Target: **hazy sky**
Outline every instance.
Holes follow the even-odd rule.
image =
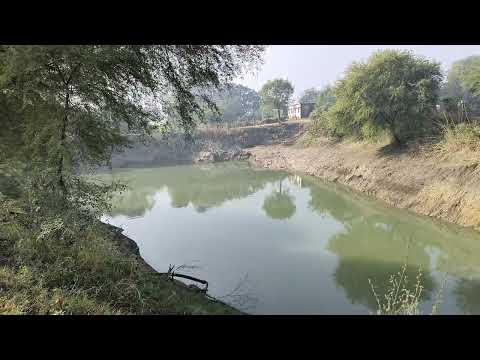
[[[313,87],[319,88],[332,83],[341,76],[345,69],[351,62],[366,59],[373,51],[381,49],[396,49],[411,50],[415,53],[436,61],[440,62],[444,71],[447,71],[453,62],[471,55],[480,55],[480,45],[447,45],[401,46],[395,45],[389,46],[347,45],[277,45],[268,47],[265,54],[263,67],[254,75],[248,75],[236,82],[258,91],[265,82],[274,78],[286,78],[291,81],[295,88],[295,97],[299,96],[305,89]]]

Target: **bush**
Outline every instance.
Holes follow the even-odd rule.
[[[471,123],[466,123],[454,124],[452,123],[444,125],[443,130],[443,138],[441,143],[441,147],[445,150],[450,151],[454,151],[458,150],[467,149],[471,151],[480,151],[480,123],[476,122]]]
[[[390,276],[388,289],[381,299],[376,291],[373,282],[369,279],[370,285],[378,306],[376,315],[422,315],[419,308],[421,301],[422,295],[424,288],[422,284],[422,274],[421,269],[419,269],[414,283],[410,284],[407,274],[407,264],[404,264],[401,270],[397,273]],[[445,277],[442,286],[436,294],[436,298],[432,307],[431,315],[437,314],[439,305],[442,300],[442,295],[446,279]]]
[[[365,63],[353,63],[346,72],[346,76],[337,83],[334,91],[335,101],[326,114],[328,131],[335,136],[351,135],[363,137],[375,134],[380,129],[390,132],[394,143],[399,143],[407,140],[406,134],[413,136],[423,133],[429,125],[429,120],[433,115],[438,96],[439,85],[442,77],[439,64],[431,62],[404,51],[387,50],[375,53]]]
[[[316,117],[312,119],[310,123],[307,126],[307,130],[310,135],[315,137],[329,134],[328,128],[328,124],[326,118],[316,116]]]

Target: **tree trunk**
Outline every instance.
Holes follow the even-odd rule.
[[[60,152],[58,161],[57,165],[57,169],[58,185],[61,191],[65,200],[67,193],[67,188],[65,183],[64,174],[64,167],[66,148],[66,135],[68,123],[68,119],[70,108],[70,98],[71,92],[70,87],[70,83],[73,77],[80,67],[82,63],[77,63],[70,73],[66,80],[60,69],[58,69],[58,73],[63,81],[65,88],[64,114],[61,125],[60,140]]]
[[[278,118],[278,122],[281,123],[281,118],[280,109],[277,109]]]
[[[390,124],[391,136],[392,134],[393,140],[392,145],[397,146],[401,145],[401,143],[400,139],[396,133],[395,128],[395,123],[393,120]]]
[[[60,144],[61,152],[58,160],[57,169],[58,185],[64,197],[66,196],[66,191],[67,191],[65,182],[64,177],[64,161],[65,147],[66,133],[68,118],[69,104],[69,100],[70,94],[68,90],[65,97],[65,103],[64,107],[65,111],[61,126],[60,140]]]

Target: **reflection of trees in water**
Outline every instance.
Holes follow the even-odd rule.
[[[406,262],[406,273],[408,280],[408,289],[413,290],[418,272],[420,267],[422,274],[422,284],[424,288],[421,299],[429,299],[436,285],[429,270],[430,257],[422,247],[405,237],[393,236],[391,227],[375,226],[375,219],[371,222],[367,219],[354,222],[345,226],[345,230],[333,236],[329,241],[328,249],[338,255],[340,259],[334,274],[335,283],[344,289],[349,300],[353,303],[360,303],[372,310],[377,310],[377,304],[368,281],[370,279],[374,284],[378,295],[382,299],[390,287],[389,280],[391,275],[398,273]],[[407,242],[408,244],[408,259],[407,256]]]
[[[122,178],[129,183],[129,190],[114,200],[114,207],[112,215],[140,216],[153,207],[154,202],[153,198],[155,193],[166,187],[171,200],[171,206],[175,208],[186,207],[191,204],[197,212],[202,213],[211,208],[221,206],[225,201],[244,198],[262,189],[267,183],[276,181],[285,178],[287,174],[270,171],[256,171],[244,165],[225,163],[200,166],[178,166],[139,170],[122,174]]]
[[[372,311],[378,310],[378,305],[368,280],[370,279],[375,287],[375,291],[379,297],[380,301],[384,301],[386,292],[393,287],[389,282],[391,276],[398,273],[403,266],[401,262],[395,263],[386,263],[370,261],[359,258],[342,258],[339,263],[335,272],[334,277],[336,284],[344,289],[347,297],[352,304],[362,304]],[[424,288],[421,294],[421,299],[426,300],[431,298],[432,292],[435,288],[435,284],[432,277],[428,271],[422,270],[421,284]],[[407,265],[405,274],[408,280],[406,287],[413,292],[418,274],[419,268],[411,265]]]
[[[436,271],[458,277],[458,284],[454,292],[459,307],[468,313],[480,313],[480,281],[465,280],[473,274],[480,274],[480,237],[475,233],[467,229],[460,229],[394,209],[388,209],[354,193],[333,184],[326,185],[310,178],[305,178],[301,185],[310,189],[311,195],[309,206],[312,210],[322,215],[331,217],[345,226],[344,231],[334,236],[330,239],[328,248],[341,258],[334,275],[336,283],[344,288],[350,301],[361,303],[371,308],[377,308],[367,278],[372,279],[380,292],[384,292],[389,276],[400,271],[405,262],[406,244],[409,240],[409,257],[408,276],[413,284],[418,270],[418,265],[422,267],[424,285],[427,289],[426,295],[430,295],[435,285],[429,270],[432,263]],[[433,248],[435,256],[428,251]]]
[[[423,240],[432,234],[423,233],[420,227],[412,227],[411,222],[405,221],[391,214],[383,208],[377,208],[368,201],[356,198],[353,194],[348,193],[333,185],[327,187],[316,182],[306,180],[302,184],[310,188],[311,195],[309,206],[312,210],[320,214],[331,217],[344,225],[343,230],[329,239],[328,249],[339,257],[339,263],[334,274],[335,283],[345,290],[347,298],[353,303],[358,303],[367,307],[372,311],[377,309],[377,303],[368,280],[373,280],[378,296],[382,299],[390,287],[389,281],[391,276],[399,272],[406,261],[406,273],[408,280],[408,287],[413,290],[420,267],[422,272],[422,284],[424,288],[422,299],[427,300],[436,286],[430,271],[430,255],[426,252]],[[407,258],[407,242],[408,244],[408,261]]]
[[[343,223],[350,221],[357,217],[362,215],[355,202],[341,196],[335,190],[335,185],[333,184],[329,185],[330,189],[329,189],[318,182],[315,182],[309,179],[302,182],[302,187],[306,187],[310,189],[310,194],[311,196],[308,205],[311,210],[321,215],[328,215]]]
[[[151,192],[139,190],[141,191],[128,191],[115,200],[114,201],[112,209],[110,212],[110,216],[114,216],[123,215],[130,217],[140,217],[144,215],[153,208],[155,202],[154,199],[154,191]]]
[[[456,297],[457,306],[466,314],[472,314],[476,315],[480,314],[480,279],[459,279],[453,292]]]
[[[247,167],[243,167],[236,165],[221,164],[202,167],[190,167],[187,174],[181,174],[182,170],[172,176],[169,180],[165,182],[174,207],[179,204],[186,206],[191,203],[198,212],[204,212],[211,208],[220,206],[225,202],[231,200],[244,198],[260,190],[268,183],[283,178],[287,174],[281,174],[269,171],[256,171]]]
[[[294,203],[294,197],[290,194],[288,189],[282,189],[282,180],[280,180],[278,190],[274,189],[270,195],[265,198],[263,206],[263,209],[268,216],[273,219],[287,219],[293,216],[296,210],[296,207]]]
[[[471,274],[480,274],[480,237],[472,232],[461,229],[452,231],[450,227],[416,216],[384,207],[332,184],[326,184],[308,177],[300,179],[290,179],[290,182],[310,190],[311,197],[308,204],[312,211],[333,218],[345,226],[344,231],[332,237],[329,242],[328,249],[339,256],[339,264],[334,274],[336,283],[344,288],[350,301],[363,304],[371,308],[373,298],[368,281],[369,277],[379,289],[387,283],[389,276],[399,271],[404,263],[407,239],[411,239],[409,247],[409,277],[412,283],[421,264],[428,296],[435,285],[429,270],[432,259],[426,249],[433,248],[437,254],[434,267],[438,270],[459,278],[455,293],[458,306],[468,313],[480,313],[480,282],[467,280]],[[244,198],[264,188],[266,184],[280,181],[286,178],[287,174],[269,171],[257,171],[244,166],[229,163],[203,166],[180,166],[122,172],[121,176],[128,181],[131,189],[115,200],[113,215],[141,216],[153,207],[155,193],[165,186],[170,194],[172,207],[185,207],[191,204],[199,212],[204,212],[229,200]],[[265,199],[263,209],[271,218],[290,218],[297,209],[290,194],[283,189],[276,190]]]

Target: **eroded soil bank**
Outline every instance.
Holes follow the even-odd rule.
[[[480,155],[460,152],[446,153],[433,145],[425,145],[413,144],[396,149],[378,145],[337,142],[321,137],[315,145],[302,146],[294,142],[264,146],[256,146],[248,150],[251,154],[250,161],[257,166],[273,169],[280,169],[308,174],[329,181],[341,183],[361,192],[371,195],[395,207],[407,209],[423,215],[434,217],[463,226],[472,227],[480,231]]]
[[[113,168],[130,167],[157,166],[184,163],[197,163],[236,160],[246,160],[249,156],[247,148],[257,145],[269,145],[278,143],[285,139],[289,139],[300,133],[304,122],[299,121],[285,123],[243,127],[229,129],[218,127],[201,128],[193,135],[193,141],[187,141],[182,134],[174,134],[167,136],[155,136],[144,143],[132,137],[133,146],[125,151],[113,155],[111,162]]]

